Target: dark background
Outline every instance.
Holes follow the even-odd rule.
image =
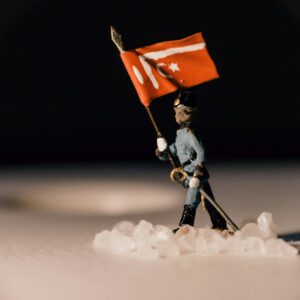
[[[220,78],[193,88],[199,99],[200,113],[197,125],[207,150],[207,156],[210,161],[249,160],[275,160],[298,159],[300,151],[299,131],[300,127],[298,102],[299,98],[299,50],[300,12],[298,0],[248,1],[190,1],[108,2],[89,0],[84,1],[70,0],[1,0],[0,61],[0,165],[5,166],[25,164],[134,161],[154,161],[155,133],[122,63],[117,50],[110,38],[110,25],[114,25],[122,34],[126,50],[166,40],[180,39],[199,31],[203,33],[210,53],[218,68]],[[173,117],[172,105],[175,93],[153,101],[153,110],[163,133],[170,141],[174,138],[176,126]]]

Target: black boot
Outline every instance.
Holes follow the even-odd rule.
[[[172,231],[175,233],[176,233],[179,228],[183,225],[187,225],[194,226],[195,215],[196,213],[196,208],[190,205],[185,205],[184,208],[181,219],[179,223],[179,227],[178,227]]]

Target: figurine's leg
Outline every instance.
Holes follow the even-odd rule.
[[[179,227],[173,230],[173,232],[176,232],[179,228],[180,226],[185,225],[189,225],[194,226],[194,222],[196,213],[196,210],[200,202],[200,193],[198,189],[192,188],[188,188],[187,195],[184,207],[181,218],[179,223]]]
[[[184,208],[181,219],[179,223],[179,226],[185,225],[189,225],[194,226],[194,222],[196,211],[196,210],[193,206],[189,205],[184,205]]]
[[[181,220],[180,221],[179,226],[186,224],[193,226],[194,226],[194,222],[196,213],[196,210],[200,202],[200,193],[198,189],[196,188],[188,188],[187,193],[184,209]]]
[[[186,205],[193,207],[196,210],[200,202],[200,192],[198,188],[191,188],[189,187],[187,191],[187,194],[185,204]]]
[[[227,224],[225,220],[221,215],[215,208],[207,199],[205,202],[205,206],[207,210],[211,220],[212,224],[212,228],[217,229],[227,229]],[[204,186],[203,188],[206,193],[215,201],[215,199],[209,183],[208,181]]]

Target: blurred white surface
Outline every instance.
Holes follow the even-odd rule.
[[[273,299],[300,300],[300,261],[299,256],[295,258],[272,258],[231,256],[203,257],[188,256],[171,259],[146,262],[127,257],[110,255],[95,251],[91,244],[96,233],[104,229],[111,229],[113,225],[119,221],[127,219],[137,223],[141,218],[156,224],[177,224],[181,213],[181,208],[185,193],[181,187],[168,182],[168,169],[145,166],[134,169],[103,169],[99,171],[79,170],[63,172],[43,171],[2,172],[0,180],[0,193],[3,205],[0,212],[0,300],[27,300],[131,299],[215,299]],[[238,225],[256,219],[262,211],[271,211],[280,233],[300,230],[299,215],[300,199],[300,165],[274,166],[270,165],[250,166],[246,165],[234,166],[209,166],[212,187],[218,202]],[[123,199],[105,210],[97,203],[111,199],[109,195]],[[197,218],[197,225],[208,225],[209,221],[205,213],[199,208]],[[159,203],[164,203],[161,210]],[[138,203],[139,198],[143,204]]]

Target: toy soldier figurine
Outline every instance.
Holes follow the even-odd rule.
[[[177,131],[176,142],[169,146],[163,137],[157,138],[157,144],[156,155],[162,160],[167,160],[169,155],[180,160],[181,167],[174,169],[171,174],[171,178],[176,181],[181,183],[187,190],[187,194],[181,219],[179,223],[179,227],[173,230],[176,232],[182,225],[187,224],[193,226],[197,207],[201,202],[208,212],[212,223],[212,228],[223,230],[228,228],[225,220],[221,215],[209,201],[205,201],[205,197],[200,194],[200,187],[214,201],[214,197],[208,180],[209,176],[205,166],[205,155],[203,146],[201,142],[195,135],[192,125],[197,113],[197,103],[195,94],[188,91],[180,92],[174,102],[175,118],[180,127]]]

